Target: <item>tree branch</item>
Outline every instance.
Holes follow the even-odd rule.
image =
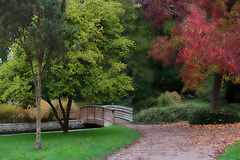
[[[46,99],[46,100],[49,104],[51,107],[53,111],[55,116],[62,128],[64,128],[64,124],[62,122],[59,117],[56,109],[49,98]]]
[[[61,12],[64,13],[66,9],[66,0],[62,0],[61,7]]]
[[[66,117],[65,110],[62,105],[60,96],[59,95],[58,102],[59,100],[59,105],[63,115],[63,118],[65,121]]]
[[[234,4],[237,3],[238,0],[230,0],[226,3],[227,9],[225,10],[229,13],[230,13]]]
[[[72,96],[70,96],[72,95],[68,96],[67,111],[67,121],[69,118],[70,113],[72,102]]]
[[[28,60],[29,64],[30,64],[31,72],[33,77],[35,89],[37,86],[37,82],[36,77],[34,72],[32,60],[30,56],[31,54],[28,48],[24,42],[23,42],[21,38],[19,38],[19,40],[21,44],[22,48],[23,48]],[[25,39],[25,35],[23,35],[24,41],[27,41]]]
[[[182,18],[182,16],[178,13],[173,10],[167,5],[164,6],[169,9],[169,11],[178,16]]]

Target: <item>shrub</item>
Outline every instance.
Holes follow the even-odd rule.
[[[197,104],[191,103],[186,103],[184,104],[178,105],[174,105],[169,107],[157,108],[152,108],[141,111],[139,114],[134,115],[134,123],[145,124],[150,124],[169,123],[183,121],[187,121],[189,113],[193,110],[195,110],[200,107],[205,107],[208,105],[205,103],[195,103]]]
[[[18,107],[16,111],[17,115],[18,122],[35,122],[36,120],[36,108],[34,108],[30,105],[28,105],[27,109],[25,109],[22,107]],[[43,100],[41,100],[41,120],[44,121],[48,121],[56,119],[54,118],[54,114],[50,113],[52,112],[51,108],[47,102]]]
[[[12,123],[16,121],[15,111],[16,107],[11,105],[5,104],[1,104],[0,107],[0,123]]]
[[[181,98],[177,92],[176,91],[172,92],[170,92],[166,91],[165,93],[160,95],[161,96],[157,98],[158,106],[163,107],[165,107],[177,104],[181,104]]]
[[[189,115],[189,116],[188,120],[190,124],[218,124],[231,123],[238,122],[240,119],[239,115],[235,111],[225,110],[215,110],[208,108],[199,108],[199,109],[192,111]]]
[[[16,113],[18,122],[24,123],[27,122],[34,122],[34,118],[36,117],[35,112],[32,112],[34,110],[33,108],[27,109],[23,109],[22,107],[18,107],[16,110]],[[30,110],[32,111],[30,112],[27,111]]]

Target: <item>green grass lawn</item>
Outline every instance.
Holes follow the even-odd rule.
[[[42,133],[42,150],[36,150],[34,146],[35,138],[35,134],[16,135],[6,136],[0,136],[0,160],[29,160],[27,159],[35,160],[68,160],[97,159],[103,157],[105,157],[133,142],[140,137],[140,132],[121,126],[115,125],[107,127],[95,129],[69,132],[68,134],[64,134],[60,132],[48,133]]]
[[[224,149],[226,149],[226,152],[224,154],[220,154],[218,157],[218,160],[240,160],[240,141],[238,141],[238,142],[230,147],[228,146]]]

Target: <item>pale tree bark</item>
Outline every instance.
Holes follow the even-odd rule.
[[[211,96],[210,106],[212,109],[216,109],[218,105],[220,92],[222,79],[222,75],[218,74],[217,73],[214,77],[214,84],[212,92],[212,98]]]
[[[36,149],[41,149],[41,108],[40,104],[41,98],[41,87],[42,71],[42,60],[38,60],[38,73],[36,89],[36,141],[35,145]]]

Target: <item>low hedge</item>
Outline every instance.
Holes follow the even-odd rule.
[[[217,124],[232,123],[239,122],[240,118],[239,114],[233,110],[225,110],[223,109],[219,110],[215,110],[208,108],[199,108],[199,109],[191,111],[189,115],[188,120],[190,124]]]
[[[209,104],[208,103],[196,102],[189,102],[191,103],[187,103],[180,105],[175,105],[170,107],[156,108],[152,108],[144,110],[134,116],[134,123],[139,124],[149,124],[170,123],[175,123],[181,121],[187,121],[191,124],[212,124],[231,123],[238,122],[240,121],[239,110],[240,106],[238,105],[229,105],[222,108],[218,110],[213,110],[209,108]]]
[[[151,124],[168,123],[172,123],[182,121],[188,121],[188,116],[191,111],[196,109],[200,107],[206,107],[206,105],[205,103],[200,105],[199,104],[195,105],[192,104],[194,103],[186,103],[188,104],[176,105],[170,107],[158,108],[152,108],[141,111],[141,112],[134,116],[134,123],[141,124]]]

